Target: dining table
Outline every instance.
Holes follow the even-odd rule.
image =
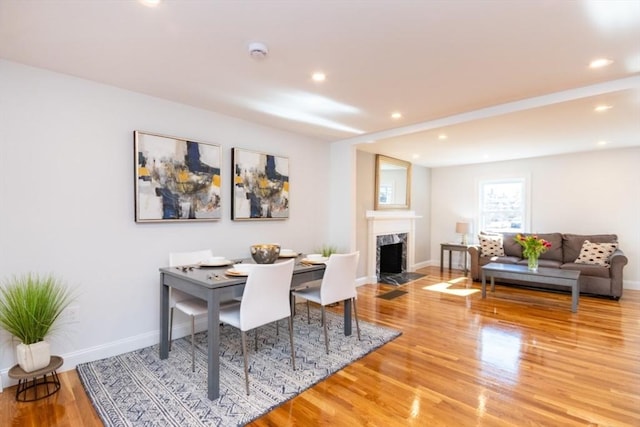
[[[167,359],[169,355],[169,334],[170,288],[174,288],[206,301],[208,306],[207,321],[208,368],[207,393],[209,400],[216,400],[220,395],[220,362],[219,358],[220,332],[219,312],[221,303],[241,296],[246,282],[247,276],[230,275],[228,270],[230,266],[207,267],[200,265],[188,266],[164,267],[159,269],[160,273],[160,334],[159,353],[160,359]],[[325,263],[311,263],[303,262],[304,256],[300,254],[295,260],[291,284],[292,288],[300,286],[307,282],[322,279],[326,267]],[[351,335],[351,301],[347,299],[344,303],[344,335]],[[234,263],[253,263],[252,259],[234,260]],[[287,259],[280,259],[275,262],[283,262]]]

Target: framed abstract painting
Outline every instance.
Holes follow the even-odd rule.
[[[231,212],[233,220],[250,220],[255,219],[268,220],[287,219],[289,215],[289,162],[288,158],[236,148],[232,148],[233,182],[233,199]]]
[[[219,145],[138,131],[134,131],[135,193],[135,222],[186,222],[219,220],[221,216],[221,149]]]

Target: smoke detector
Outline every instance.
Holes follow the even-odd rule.
[[[268,52],[268,49],[266,45],[262,43],[258,42],[251,42],[248,47],[250,56],[255,59],[259,60],[263,59],[267,56]]]

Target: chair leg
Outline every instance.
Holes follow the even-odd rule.
[[[279,336],[279,321],[274,322],[276,323],[276,336]]]
[[[243,353],[244,363],[245,382],[246,386],[246,392],[248,396],[249,394],[249,388],[248,367],[248,357],[246,345],[246,333],[243,331],[241,331],[242,353]]]
[[[359,324],[357,312],[356,298],[352,298],[352,302],[354,315],[355,319],[357,332],[358,340],[361,340],[361,337]]]
[[[307,310],[308,320],[308,324],[310,324],[310,304],[308,299],[306,302]]]
[[[172,306],[170,309],[169,328],[169,351],[171,351],[172,343],[172,329],[173,319],[174,309]]]
[[[296,369],[295,364],[295,353],[293,335],[293,323],[292,316],[289,316],[288,320],[291,350],[292,366],[294,371]]]
[[[255,328],[255,351],[259,350],[258,349],[258,328]]]
[[[191,340],[192,360],[192,372],[195,372],[195,340],[194,336],[195,326],[195,316],[191,316]]]
[[[321,305],[322,320],[324,332],[325,342],[326,354],[329,354],[329,347],[328,338],[327,323],[325,317],[325,307]]]
[[[293,316],[295,316],[296,313],[295,308],[295,297],[291,292],[289,295],[290,300],[291,314]]]

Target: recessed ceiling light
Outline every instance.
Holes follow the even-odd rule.
[[[612,106],[610,105],[599,105],[594,108],[595,113],[596,112],[603,112],[608,110],[612,108]]]
[[[394,112],[391,114],[391,118],[393,119],[397,119],[395,120],[402,118],[402,114],[399,112]]]
[[[445,140],[447,139],[447,135],[445,134],[439,134],[438,137],[439,140]]]
[[[609,59],[605,58],[600,58],[594,60],[590,62],[589,67],[592,68],[601,68],[609,65],[613,63],[613,61]]]
[[[138,0],[144,5],[150,7],[154,7],[158,6],[161,1],[162,0]]]
[[[597,142],[597,145],[600,146],[604,146],[608,144],[608,142],[604,140],[601,140]]]
[[[325,73],[321,72],[314,72],[312,75],[312,80],[316,82],[322,82],[326,80],[326,76]]]
[[[421,156],[418,154],[413,154],[412,157],[413,159],[417,159]]]

